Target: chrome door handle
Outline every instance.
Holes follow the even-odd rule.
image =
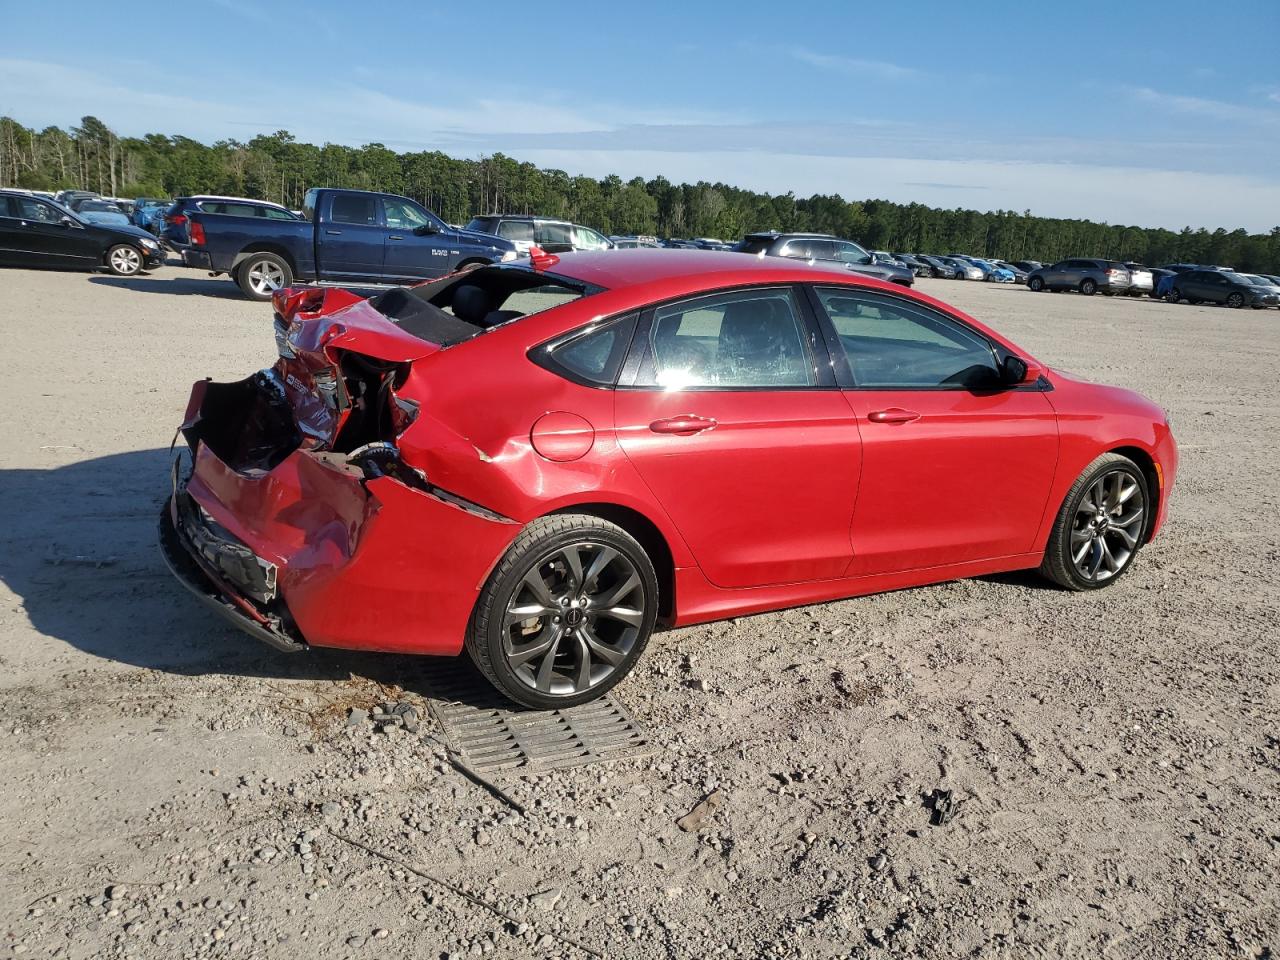
[[[870,421],[878,423],[906,423],[920,419],[920,413],[895,407],[872,412],[867,416]]]
[[[387,237],[388,240],[399,241],[405,239],[401,236],[397,235],[392,235]]]
[[[325,232],[329,235],[341,235],[342,231],[338,230],[327,229]]]
[[[650,431],[657,433],[689,436],[715,427],[718,423],[714,419],[691,415],[684,415],[675,417],[656,420],[650,424]]]

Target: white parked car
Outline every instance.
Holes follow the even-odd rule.
[[[1130,283],[1128,294],[1135,297],[1142,296],[1148,296],[1152,293],[1154,284],[1153,275],[1148,267],[1138,263],[1124,263],[1130,274]]]

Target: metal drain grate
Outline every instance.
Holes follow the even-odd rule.
[[[478,772],[522,775],[638,755],[649,748],[648,735],[611,694],[592,702],[567,709],[542,712],[518,709],[500,695],[465,658],[459,658],[431,677],[429,684],[430,707],[451,746]]]

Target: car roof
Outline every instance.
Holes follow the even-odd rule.
[[[274,202],[251,198],[231,196],[213,195],[194,195],[185,197],[179,198],[179,200],[200,201],[214,200],[215,201],[227,201],[256,204],[273,207],[279,209],[289,209],[282,205]]]

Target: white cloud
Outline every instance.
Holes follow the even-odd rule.
[[[789,55],[796,60],[827,71],[850,75],[865,76],[888,81],[898,81],[919,76],[920,72],[911,68],[884,61],[848,57],[823,53],[802,47],[795,47],[788,50]]]
[[[1131,97],[1140,103],[1157,107],[1172,113],[1192,115],[1223,121],[1251,124],[1280,124],[1280,111],[1276,111],[1211,99],[1160,92],[1147,87],[1129,88]]]

